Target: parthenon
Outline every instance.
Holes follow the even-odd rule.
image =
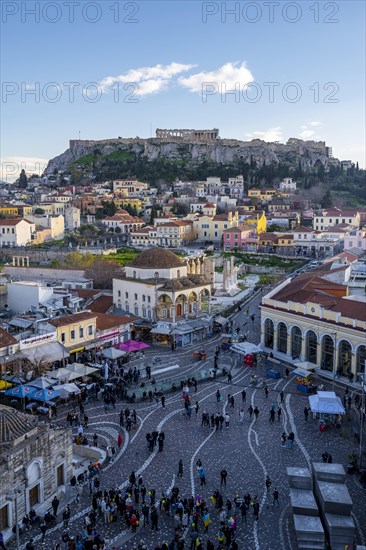
[[[173,141],[180,141],[193,142],[191,141],[207,142],[217,140],[219,137],[219,129],[215,128],[211,130],[180,129],[156,129],[156,138],[161,139],[167,139]]]

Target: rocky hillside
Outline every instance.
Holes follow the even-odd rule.
[[[108,170],[99,170],[104,166],[116,163],[142,162],[146,163],[160,161],[183,165],[187,169],[191,168],[198,163],[204,163],[222,165],[240,165],[244,164],[260,166],[282,164],[294,167],[301,167],[305,172],[320,162],[325,169],[328,165],[339,166],[339,160],[328,158],[325,142],[304,141],[292,138],[285,144],[277,143],[267,143],[261,140],[253,140],[249,142],[225,139],[220,139],[209,143],[166,141],[157,138],[145,139],[125,139],[119,138],[99,141],[79,140],[70,141],[70,147],[62,154],[50,160],[44,174],[48,175],[61,170],[67,172],[75,169],[108,177],[119,177],[108,174]]]

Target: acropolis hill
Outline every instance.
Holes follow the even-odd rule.
[[[305,141],[291,137],[285,145],[277,142],[268,143],[259,139],[248,141],[243,141],[235,139],[220,138],[218,128],[204,130],[184,129],[156,129],[156,138],[124,138],[120,137],[102,140],[70,140],[69,147],[64,153],[50,160],[45,173],[50,175],[55,170],[67,170],[72,163],[76,164],[79,159],[91,154],[107,157],[113,153],[123,152],[143,157],[148,162],[162,157],[172,160],[183,159],[187,162],[209,161],[219,163],[230,163],[240,160],[248,163],[255,161],[258,165],[285,162],[297,165],[300,161],[303,168],[309,168],[319,161],[325,166],[330,164],[339,165],[339,160],[331,157],[331,148],[326,146],[325,142]]]

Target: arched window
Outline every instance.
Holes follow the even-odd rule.
[[[268,318],[265,320],[264,331],[265,329],[264,338],[264,343],[265,347],[272,348],[273,350],[274,338],[274,324],[272,320]]]
[[[279,324],[277,329],[278,351],[285,354],[287,353],[287,328],[285,324],[281,322]]]
[[[338,368],[341,374],[346,375],[347,371],[349,371],[351,367],[352,351],[351,346],[349,342],[345,340],[340,340],[338,348]]]
[[[321,368],[332,371],[333,370],[334,354],[334,344],[333,340],[329,335],[325,335],[322,340],[322,359]]]
[[[302,333],[299,327],[295,326],[294,326],[291,331],[291,356],[294,358],[300,358],[301,354],[302,342]]]
[[[317,336],[315,332],[311,330],[307,332],[306,339],[306,348],[305,357],[306,361],[307,361],[316,365],[317,363]]]
[[[362,345],[358,347],[356,355],[356,372],[359,373],[364,373],[366,370],[366,346]]]

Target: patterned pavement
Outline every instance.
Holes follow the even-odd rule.
[[[205,542],[209,536],[217,548],[217,534],[219,526],[218,512],[212,506],[209,497],[220,486],[220,472],[224,467],[228,473],[227,485],[222,491],[224,502],[229,498],[233,501],[235,493],[257,495],[261,506],[258,523],[250,513],[246,524],[239,518],[236,539],[240,549],[272,550],[276,548],[293,550],[297,548],[288,495],[289,491],[286,475],[286,466],[309,466],[311,460],[319,461],[323,451],[331,452],[334,461],[347,465],[349,452],[354,449],[353,441],[339,429],[321,433],[315,420],[304,421],[303,410],[308,398],[297,393],[293,378],[277,380],[265,379],[265,366],[256,366],[256,373],[260,380],[257,388],[249,387],[249,380],[254,368],[245,367],[230,354],[220,355],[219,364],[232,369],[232,384],[223,379],[201,383],[192,398],[192,403],[199,401],[200,410],[196,418],[194,410],[190,421],[183,416],[183,401],[180,393],[167,395],[165,408],[148,403],[136,404],[138,427],[129,433],[123,432],[123,444],[114,461],[104,468],[101,477],[101,489],[125,485],[132,470],[141,475],[148,490],[155,488],[158,498],[162,491],[169,492],[175,484],[179,487],[181,496],[201,495],[209,504],[211,523],[207,534],[203,535]],[[140,527],[135,535],[119,518],[118,523],[106,525],[99,519],[97,525],[98,530],[108,541],[106,549],[116,548],[130,550],[143,539],[151,550],[165,541],[171,542],[174,534],[174,517],[162,517],[159,511],[159,532],[152,532],[150,527]],[[104,444],[116,444],[119,431],[119,411],[127,405],[117,401],[116,410],[106,412],[101,404],[94,401],[87,405],[90,434],[96,432]],[[353,477],[349,476],[347,482],[354,504],[354,516],[358,529],[357,536],[358,542],[364,544],[366,536],[366,517],[365,492]],[[92,502],[85,487],[79,504],[73,503],[71,508],[70,535],[83,533],[83,519]],[[201,424],[201,414],[204,409],[210,414],[227,410],[230,415],[230,426],[217,431]],[[204,363],[192,363],[193,348],[174,352],[174,361],[179,361],[182,370],[190,376]],[[156,429],[166,434],[163,452],[148,453],[145,436]],[[63,530],[61,523],[47,533],[44,548],[52,550],[61,539]],[[272,402],[279,403],[281,389],[285,394],[280,421],[269,422],[269,412]],[[265,481],[267,474],[279,492],[279,507],[272,507],[272,499],[266,496]],[[258,305],[255,301],[250,309],[257,312],[257,320],[247,327],[250,341],[259,341]],[[280,437],[283,431],[295,433],[294,449],[280,447]],[[195,465],[199,457],[202,461],[206,471],[207,486],[201,489]],[[207,365],[212,364],[217,338],[205,343],[205,349],[208,353]],[[250,419],[247,410],[250,404],[260,409],[259,419]],[[241,327],[246,320],[246,312],[241,311],[236,321]],[[182,478],[177,477],[179,459],[183,459],[184,471]],[[159,353],[163,359],[171,357],[171,353],[160,349],[148,353]],[[228,394],[234,395],[235,401],[234,410],[227,403]],[[239,411],[243,405],[245,411],[244,422],[239,421]],[[219,388],[224,400],[218,404],[215,395]],[[245,388],[247,392],[245,405],[241,401],[241,392]],[[267,399],[263,390],[264,382],[270,387]],[[34,530],[35,541],[40,541],[39,530]],[[190,548],[190,539],[188,531],[186,548]],[[22,538],[22,549],[27,540]]]

